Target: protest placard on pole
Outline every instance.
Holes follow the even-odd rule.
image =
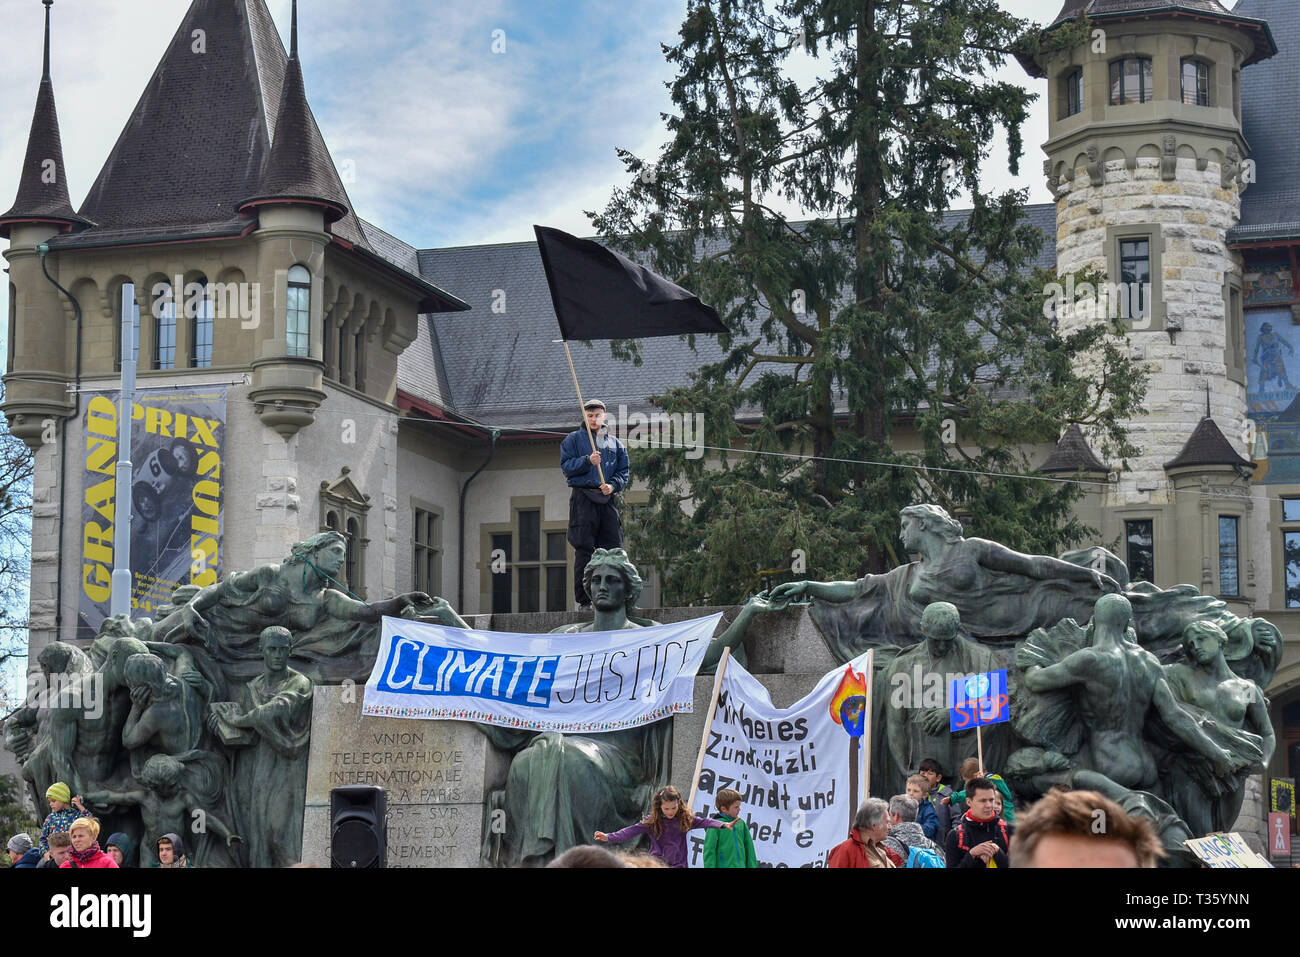
[[[706,804],[726,787],[741,793],[741,816],[748,824],[760,867],[824,867],[830,851],[847,837],[856,808],[852,801],[862,780],[860,736],[849,733],[854,727],[865,732],[866,681],[861,671],[867,664],[866,654],[822,677],[811,692],[790,708],[776,709],[766,688],[733,659],[719,679],[716,710],[707,730],[700,769],[691,791]],[[690,866],[702,866],[704,835],[696,830],[689,836],[688,859]],[[858,758],[850,759],[851,742],[859,740]]]
[[[691,788],[687,804],[687,811],[694,811],[698,788],[698,784],[705,756],[705,750],[717,707],[721,685],[731,656],[731,648],[727,647],[723,651],[716,673],[709,706],[703,727],[703,732],[696,764],[693,771]]]

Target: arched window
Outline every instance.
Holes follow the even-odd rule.
[[[176,309],[171,287],[167,282],[159,282],[152,289],[152,311],[154,326],[154,342],[152,368],[156,370],[171,370],[175,368],[176,345]]]
[[[115,321],[115,371],[121,372],[122,356],[121,343],[124,294],[127,285],[124,283],[118,287],[116,295],[113,297],[116,320]],[[133,358],[138,364],[139,354],[139,333],[140,311],[138,305],[132,302],[133,327],[132,331],[133,351]]]
[[[287,355],[294,357],[308,357],[310,353],[310,318],[311,276],[308,270],[300,265],[294,265],[288,273],[287,342]]]
[[[337,513],[333,511],[329,511],[326,515],[326,519],[325,523],[327,528],[335,531],[339,531],[339,521]]]
[[[1129,57],[1111,62],[1109,67],[1110,97],[1110,105],[1122,105],[1152,102],[1154,95],[1152,59],[1145,57]]]
[[[1083,72],[1082,68],[1077,68],[1063,76],[1062,105],[1062,118],[1078,115],[1082,110],[1083,96]]]
[[[208,283],[206,277],[201,277],[185,286],[185,311],[190,320],[191,338],[191,352],[189,362],[191,368],[211,368],[213,357],[214,327],[214,304],[209,294]]]
[[[1209,77],[1210,69],[1207,63],[1194,59],[1186,58],[1181,61],[1181,83],[1182,103],[1189,105],[1209,106]]]

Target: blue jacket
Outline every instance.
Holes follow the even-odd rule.
[[[569,434],[564,440],[561,447],[561,466],[570,487],[589,488],[600,488],[600,471],[590,463],[591,443],[585,427]],[[597,448],[602,457],[601,467],[607,481],[616,493],[623,491],[628,484],[630,472],[630,461],[626,448],[613,436],[605,432],[596,436]]]
[[[935,807],[926,799],[919,803],[917,816],[915,821],[921,828],[926,838],[936,840],[946,835],[940,835],[940,819]]]
[[[12,867],[16,869],[35,869],[39,864],[43,853],[38,848],[34,847],[28,851],[17,861],[13,863]]]

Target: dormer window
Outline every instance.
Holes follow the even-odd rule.
[[[1154,97],[1153,68],[1151,59],[1143,57],[1130,57],[1111,62],[1109,72],[1111,105],[1124,105],[1151,102]]]
[[[1063,119],[1081,113],[1083,106],[1083,72],[1081,68],[1077,68],[1064,75],[1062,82],[1062,99]]]
[[[1182,59],[1181,64],[1181,88],[1182,102],[1187,105],[1209,106],[1209,79],[1210,69],[1208,64],[1203,61],[1191,59]]]

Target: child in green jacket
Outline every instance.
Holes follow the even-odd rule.
[[[1015,809],[1011,791],[1002,776],[992,773],[987,773],[983,775],[990,781],[1001,794],[1003,801],[1003,808],[1002,817],[1008,824],[1015,824]],[[960,773],[964,781],[968,781],[979,775],[980,771],[979,763],[977,758],[968,758],[961,764]],[[953,808],[965,800],[965,788],[950,795]]]
[[[731,829],[713,829],[706,832],[704,850],[704,868],[758,868],[754,845],[746,822],[740,818],[741,802],[742,795],[734,789],[723,789],[717,793],[717,808],[720,813],[713,815],[714,819],[724,822],[737,821]]]

